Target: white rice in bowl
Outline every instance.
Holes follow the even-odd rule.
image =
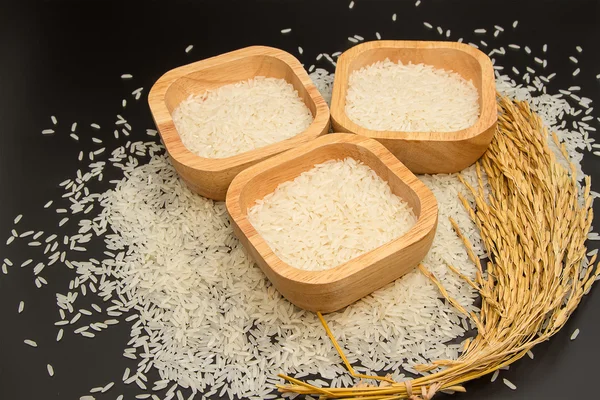
[[[397,238],[406,233],[417,222],[411,206],[393,193],[389,185],[368,166],[352,158],[341,160],[332,160],[316,165],[293,180],[280,184],[275,191],[257,202],[248,212],[249,221],[278,257],[291,266],[299,269],[316,271],[331,269]]]
[[[351,72],[346,99],[345,112],[352,121],[365,128],[378,131],[433,132],[452,132],[471,127],[479,118],[479,95],[472,82],[466,80],[456,72],[448,71],[423,64],[410,64],[395,63],[387,59]]]
[[[313,121],[313,116],[292,85],[283,79],[263,77],[256,78],[223,86],[198,95],[192,95],[181,103],[173,112],[173,121],[183,143],[191,152],[206,158],[226,158],[288,139],[306,130]]]

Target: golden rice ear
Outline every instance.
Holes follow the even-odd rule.
[[[482,240],[491,258],[487,269],[479,281],[482,303],[479,315],[472,315],[479,331],[457,360],[434,361],[431,366],[417,366],[420,371],[428,371],[434,366],[442,366],[440,371],[405,382],[395,382],[383,392],[377,392],[378,399],[429,398],[437,391],[463,391],[462,383],[493,373],[493,381],[497,378],[499,369],[504,368],[528,354],[534,346],[547,340],[561,329],[600,273],[600,263],[595,265],[596,255],[592,255],[591,261],[586,268],[582,263],[587,251],[585,244],[592,223],[589,179],[585,180],[585,187],[581,196],[579,183],[573,177],[573,163],[567,168],[560,165],[548,144],[548,135],[540,119],[526,103],[499,97],[500,115],[497,134],[481,161],[487,175],[489,196],[485,196],[484,190],[469,188],[477,206],[473,209],[465,199],[463,203],[479,229]],[[376,394],[366,388],[333,389],[336,398],[368,396]],[[420,269],[439,288],[442,295],[464,312],[464,308],[450,297],[439,281],[425,267]],[[279,390],[310,394],[315,394],[296,385],[285,385]],[[502,379],[509,388],[517,389],[512,382]],[[577,328],[570,337],[573,341],[580,332]],[[457,234],[463,237],[458,225],[454,224]],[[559,145],[558,151],[565,152]]]

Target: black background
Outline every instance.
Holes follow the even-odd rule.
[[[47,200],[61,198],[58,183],[71,176],[78,167],[77,154],[82,147],[87,152],[98,147],[92,144],[90,122],[111,127],[121,109],[121,98],[127,98],[129,105],[123,114],[134,127],[133,139],[148,140],[143,131],[154,126],[144,97],[154,81],[164,72],[179,65],[254,44],[270,45],[290,51],[309,67],[319,52],[345,51],[351,44],[346,37],[358,34],[372,41],[377,30],[386,39],[440,40],[437,31],[424,29],[423,20],[452,31],[452,40],[459,38],[478,43],[481,38],[472,31],[482,27],[492,31],[495,23],[506,30],[495,40],[489,32],[484,39],[492,46],[529,45],[537,56],[548,58],[548,71],[559,73],[550,86],[551,92],[579,84],[582,95],[600,101],[600,83],[594,76],[600,73],[598,45],[600,37],[600,1],[426,0],[417,8],[412,0],[396,1],[357,0],[354,9],[348,10],[349,0],[339,1],[192,1],[137,2],[51,1],[32,3],[2,3],[0,16],[0,259],[7,257],[20,264],[31,250],[25,243],[3,246],[16,215],[24,213],[19,231],[45,227],[56,232],[57,215],[41,207]],[[115,387],[96,399],[114,399],[122,392],[127,400],[143,392],[133,385],[126,387],[120,382],[125,365],[134,368],[135,363],[120,356],[129,338],[128,323],[120,323],[90,341],[66,330],[63,341],[55,343],[57,314],[54,293],[65,292],[73,273],[57,264],[44,275],[51,284],[39,290],[34,287],[31,268],[12,267],[8,276],[0,275],[0,400],[40,399],[78,399],[93,387],[116,381]],[[549,342],[535,348],[535,360],[523,359],[504,372],[494,384],[489,383],[489,376],[467,385],[468,393],[455,396],[459,399],[538,399],[597,398],[597,361],[600,357],[600,325],[595,308],[600,307],[600,295],[596,289],[586,297],[563,331]],[[531,57],[519,52],[510,51],[497,59],[507,72],[513,65],[523,72],[528,64],[538,70]],[[599,159],[589,154],[583,170],[600,180]],[[42,136],[41,129],[51,128],[50,115],[57,115],[59,122],[56,135]],[[79,144],[73,141],[68,135],[72,121],[78,121]],[[570,74],[576,67],[567,56],[577,56],[582,73],[574,79]],[[111,129],[102,133],[109,150],[116,145]],[[136,103],[130,92],[143,85],[145,95]],[[519,387],[513,392],[500,382],[505,376]],[[35,339],[40,346],[36,350],[22,344],[25,338]],[[576,327],[582,330],[578,340],[571,342],[568,338]],[[46,372],[46,363],[52,363],[57,374],[51,379]],[[23,299],[27,305],[24,314],[17,315],[17,305]],[[120,79],[122,73],[133,73],[134,79],[126,82]],[[316,65],[334,71],[324,58]],[[292,27],[292,34],[282,35],[279,30]],[[546,42],[550,48],[544,56],[540,47]],[[188,44],[195,45],[190,54],[183,52]],[[576,44],[585,48],[582,54],[575,53]],[[299,57],[296,46],[302,46],[305,54]],[[91,257],[102,252],[99,248],[89,252]],[[519,20],[518,29],[512,30],[512,21]],[[392,22],[392,13],[398,13],[397,22]]]

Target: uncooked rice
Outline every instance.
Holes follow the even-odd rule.
[[[183,142],[188,149],[199,156],[207,158],[224,158],[266,146],[293,137],[307,129],[313,121],[312,114],[291,84],[282,79],[262,77],[257,77],[250,80],[224,86],[186,99],[173,111],[173,120]]]
[[[293,307],[279,295],[247,256],[234,236],[223,204],[195,196],[180,180],[157,142],[136,141],[112,148],[107,162],[92,162],[79,176],[66,180],[62,187],[74,202],[64,200],[73,214],[84,210],[84,203],[96,204],[97,215],[74,218],[79,230],[77,235],[63,237],[63,245],[83,249],[87,240],[105,248],[106,258],[95,262],[77,252],[62,250],[60,259],[75,277],[57,296],[57,306],[62,319],[73,317],[90,282],[96,281],[97,292],[87,294],[119,308],[102,314],[122,312],[125,320],[131,322],[131,353],[124,353],[133,369],[131,383],[146,387],[141,377],[155,367],[163,384],[171,386],[166,396],[174,397],[179,385],[207,395],[223,392],[224,396],[257,399],[269,398],[276,373],[284,372],[299,377],[318,373],[335,387],[352,386],[355,382],[347,373],[315,315]],[[408,379],[400,369],[411,372],[413,365],[433,359],[458,357],[460,345],[451,342],[465,336],[465,317],[440,299],[438,290],[419,271],[414,271],[339,312],[327,315],[329,326],[341,336],[340,342],[358,372],[393,371],[392,378],[399,381]],[[447,220],[451,215],[474,245],[477,257],[485,256],[477,230],[456,197],[458,192],[466,194],[456,174],[419,177],[436,195],[440,211],[438,227],[433,245],[424,262],[454,298],[469,311],[475,311],[476,292],[446,267],[450,263],[472,279],[475,269]],[[583,108],[591,112],[590,102],[558,94],[546,94],[544,84],[527,86],[497,72],[497,88],[501,93],[520,100],[527,100],[564,143],[581,180],[584,176],[580,166],[584,151],[591,151],[594,139],[587,135],[594,127],[581,125],[575,131],[562,124]],[[111,181],[114,188],[103,193],[82,194],[87,185],[101,180],[104,169],[122,172],[124,178]],[[310,76],[329,103],[333,74],[317,68]],[[475,182],[475,170],[471,167],[462,172],[467,182]],[[81,333],[90,328],[86,325],[76,330]],[[521,78],[525,84],[529,83],[527,74]],[[93,396],[87,395],[79,399],[93,400]],[[21,266],[31,265],[29,258]]]
[[[127,168],[128,177],[103,196],[105,222],[92,222],[99,229],[106,221],[117,233],[106,236],[107,247],[118,256],[103,261],[106,273],[115,274],[123,286],[114,293],[132,300],[125,305],[145,304],[139,320],[132,326],[133,342],[150,341],[157,352],[153,359],[162,379],[172,379],[200,390],[221,389],[225,382],[215,386],[208,384],[227,374],[233,379],[231,386],[238,397],[266,395],[270,389],[259,382],[274,382],[271,371],[283,370],[300,373],[323,372],[325,377],[334,378],[337,385],[352,384],[341,365],[331,364],[338,356],[319,328],[319,322],[314,315],[294,307],[281,297],[249,259],[233,235],[223,205],[192,194],[178,178],[173,168],[164,156],[155,156],[148,164]],[[464,333],[460,314],[438,299],[437,289],[423,276],[415,271],[349,307],[345,312],[330,314],[330,325],[346,331],[346,346],[354,354],[365,353],[379,341],[380,333],[392,329],[402,333],[404,344],[393,345],[394,352],[377,354],[376,358],[363,362],[366,371],[401,365],[407,367],[433,357],[457,358],[459,345],[447,345],[443,343]],[[458,265],[471,277],[474,271],[460,242],[447,221],[448,212],[468,227],[471,236],[478,234],[455,197],[457,177],[436,176],[423,179],[443,201],[437,243],[425,260],[470,311],[476,294],[457,277],[447,271],[442,260]],[[210,370],[199,380],[189,368],[187,351],[194,352],[196,365],[210,366],[214,357],[228,362],[223,370]],[[290,358],[274,351],[272,338],[277,338],[277,345],[291,349],[295,355]],[[77,262],[78,271],[93,271],[93,265],[88,262]],[[192,327],[203,320],[216,322],[199,331]],[[173,330],[183,316],[191,324]],[[298,342],[295,336],[299,328],[307,338]],[[205,308],[189,311],[192,304],[206,304]],[[248,367],[245,352],[256,354]],[[248,331],[249,338],[233,334],[239,330]],[[231,304],[226,313],[221,315],[222,304]],[[409,361],[401,354],[410,351],[413,356]],[[439,328],[421,330],[423,324]],[[427,319],[420,314],[424,311],[431,315]],[[146,327],[150,332],[141,332],[138,327]],[[384,321],[379,319],[378,314],[387,315]],[[115,152],[127,157],[123,149]],[[167,192],[171,200],[163,203]],[[164,213],[165,206],[175,212]],[[159,237],[170,237],[166,243]]]
[[[516,390],[517,387],[512,382],[505,378],[504,377],[503,381],[506,386],[513,390]]]
[[[350,76],[346,100],[345,112],[352,121],[366,128],[379,131],[438,132],[449,132],[461,130],[474,124],[479,116],[478,92],[471,82],[464,79],[457,73],[434,68],[428,65],[395,63],[387,59],[352,72]]]
[[[578,336],[580,332],[580,331],[578,328],[576,329],[575,330],[570,337],[570,340],[575,340]]]
[[[495,382],[495,381],[498,377],[499,376],[500,370],[496,370],[492,375],[491,380],[491,382]]]
[[[294,179],[283,183],[248,210],[249,221],[278,257],[291,266],[299,269],[317,271],[333,268],[395,239],[407,232],[416,222],[416,217],[408,204],[392,192],[390,186],[368,166],[352,158],[341,160],[332,160],[315,166]]]

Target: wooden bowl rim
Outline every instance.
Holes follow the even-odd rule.
[[[323,130],[329,123],[330,114],[328,106],[299,60],[292,55],[280,49],[266,46],[255,45],[225,53],[178,67],[168,71],[159,78],[152,87],[149,93],[148,102],[158,130],[168,153],[180,163],[195,170],[211,172],[221,172],[242,165],[252,163],[279,153],[319,136]],[[315,114],[312,122],[306,130],[291,138],[229,157],[221,158],[207,158],[199,156],[188,149],[183,143],[179,134],[176,129],[170,113],[165,102],[165,96],[172,84],[180,78],[205,69],[255,56],[261,55],[279,59],[289,67],[293,74],[297,76],[315,105]]]
[[[226,206],[230,215],[249,242],[261,256],[270,270],[282,278],[299,284],[326,285],[341,281],[398,252],[421,240],[437,227],[438,205],[434,195],[413,173],[382,145],[373,139],[345,133],[332,133],[318,138],[310,142],[247,168],[236,176],[229,187],[226,198]],[[246,211],[241,210],[240,198],[246,185],[257,175],[265,171],[275,168],[283,161],[297,160],[322,147],[336,146],[340,144],[353,144],[370,152],[395,175],[404,182],[417,197],[422,207],[414,226],[405,234],[366,253],[328,270],[318,271],[302,270],[291,266],[279,258],[248,220]],[[364,259],[369,259],[369,264],[364,263]]]
[[[415,141],[461,141],[471,139],[483,133],[497,121],[496,94],[493,65],[489,57],[484,53],[470,45],[458,42],[426,41],[378,40],[359,44],[346,51],[338,57],[330,110],[332,119],[344,128],[353,133],[376,139],[397,139]],[[341,71],[364,52],[374,49],[398,49],[396,48],[417,49],[450,49],[457,50],[476,59],[481,68],[482,81],[480,114],[476,122],[471,126],[462,130],[447,132],[416,132],[394,131],[378,131],[365,128],[352,121],[345,113],[345,100],[348,86],[349,74],[342,74]],[[487,83],[485,78],[486,74],[490,79]]]

